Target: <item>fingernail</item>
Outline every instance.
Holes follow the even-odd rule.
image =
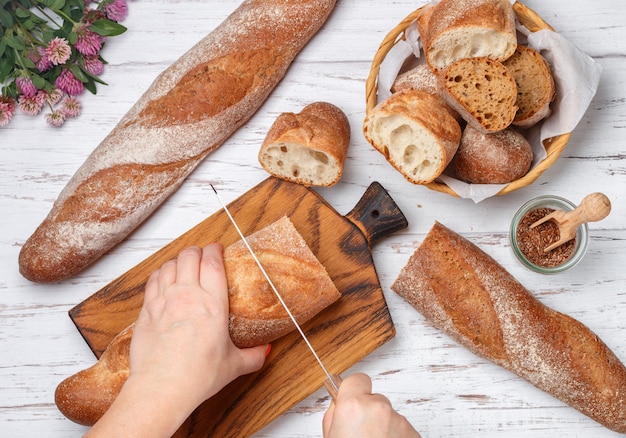
[[[265,357],[269,356],[270,353],[272,348],[272,344],[268,344],[268,346],[265,353]]]

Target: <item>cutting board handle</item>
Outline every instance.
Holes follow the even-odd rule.
[[[365,236],[370,247],[376,242],[382,238],[387,236],[408,226],[408,221],[395,202],[379,182],[373,182],[368,188],[356,205],[345,217],[357,226]]]

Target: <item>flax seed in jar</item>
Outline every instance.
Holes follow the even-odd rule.
[[[564,198],[549,195],[535,198],[527,202],[516,212],[511,223],[510,234],[511,247],[518,260],[526,267],[536,272],[547,274],[562,272],[571,268],[579,262],[586,252],[588,241],[588,228],[586,224],[579,225],[575,238],[548,252],[544,252],[544,248],[559,240],[560,233],[557,224],[553,221],[549,220],[533,228],[529,228],[533,223],[556,210],[572,211],[576,206]]]

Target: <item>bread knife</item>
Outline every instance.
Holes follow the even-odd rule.
[[[210,185],[219,202],[245,245],[273,291],[279,301],[287,313],[304,341],[313,355],[326,376],[324,385],[330,396],[335,400],[342,380],[338,374],[330,374],[305,334],[275,286],[259,260],[225,204],[212,184]]]

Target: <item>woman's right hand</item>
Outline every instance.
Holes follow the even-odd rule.
[[[405,417],[396,412],[387,398],[380,394],[372,394],[372,381],[366,374],[356,374],[347,378],[341,383],[336,400],[331,403],[323,419],[323,433],[325,438],[345,438],[354,437],[365,438],[369,437],[376,438],[386,437],[403,438],[420,438],[419,434],[408,421]]]

